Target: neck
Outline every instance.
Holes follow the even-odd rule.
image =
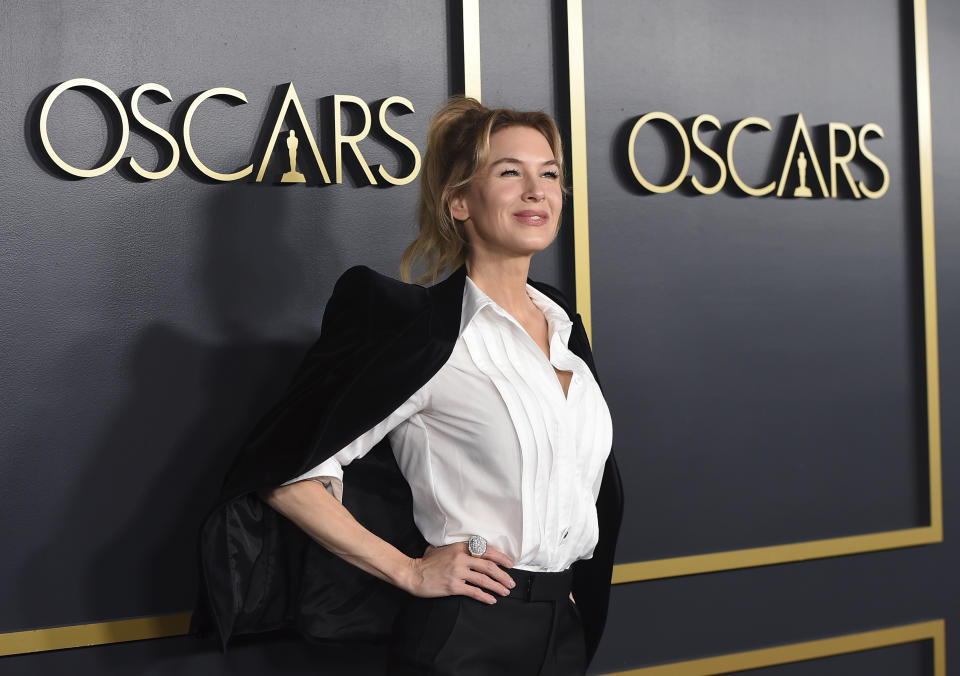
[[[526,287],[531,256],[492,259],[480,256],[470,256],[466,261],[467,274],[482,291],[507,312],[518,318],[528,314],[536,308],[527,294]]]

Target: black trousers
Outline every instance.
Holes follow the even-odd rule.
[[[586,668],[584,636],[579,611],[569,597],[570,570],[563,573],[530,573],[518,570],[507,570],[517,583],[509,597],[497,597],[497,602],[491,605],[460,595],[427,599],[412,597],[395,624],[390,650],[388,674],[396,676],[583,676]]]

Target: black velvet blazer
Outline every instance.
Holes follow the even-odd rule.
[[[293,627],[311,641],[338,642],[386,640],[407,593],[337,558],[258,498],[257,491],[279,485],[321,463],[392,413],[441,368],[450,357],[458,336],[466,271],[462,266],[442,282],[428,288],[396,281],[361,265],[348,270],[339,278],[325,310],[319,339],[309,351],[283,398],[258,424],[226,476],[219,502],[202,524],[199,546],[201,574],[199,601],[191,623],[194,634],[217,634],[224,650],[230,636]],[[413,523],[411,494],[385,437],[370,453],[345,468],[343,504],[364,526],[411,557],[421,557],[427,544]],[[588,660],[594,655],[606,620],[614,552],[622,515],[622,488],[613,453],[606,462],[597,506],[600,536],[592,558],[574,563],[573,591],[583,619]],[[574,322],[568,345],[597,375],[583,325],[556,288],[530,281],[532,285],[561,305]]]

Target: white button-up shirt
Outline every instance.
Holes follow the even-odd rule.
[[[610,413],[589,367],[567,347],[572,325],[563,308],[528,284],[528,296],[544,312],[548,325],[550,359],[520,324],[466,277],[459,337],[448,361],[427,383],[384,420],[315,468],[285,483],[309,479],[320,480],[337,499],[342,499],[344,466],[367,453],[387,434],[404,479],[411,485],[415,523],[427,542],[437,547],[467,540],[473,534],[483,535],[491,545],[506,553],[518,568],[531,571],[563,571],[578,559],[591,558],[598,539],[596,503],[605,462],[613,443]],[[554,369],[573,373],[566,397]]]

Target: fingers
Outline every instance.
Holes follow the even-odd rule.
[[[513,561],[501,551],[489,546],[483,557],[474,557],[469,554],[466,541],[438,547],[428,546],[419,560],[421,569],[416,587],[411,593],[418,596],[430,597],[451,594],[460,594],[488,604],[496,603],[496,596],[507,596],[516,583],[502,567],[513,568]]]
[[[488,544],[484,555],[478,558],[474,557],[476,565],[470,566],[477,570],[484,572],[493,579],[499,581],[505,588],[513,588],[515,583],[508,573],[498,566],[511,569],[515,563],[504,553]],[[481,564],[482,560],[488,562],[490,565]]]
[[[491,605],[496,603],[496,598],[488,593],[484,593],[479,587],[469,585],[464,583],[461,589],[456,593],[465,596],[486,604]]]
[[[501,596],[508,596],[510,588],[514,586],[514,581],[507,575],[505,580],[495,577],[493,573],[487,569],[479,570],[473,568],[467,572],[464,578],[467,582],[491,591]],[[501,575],[505,575],[503,572],[497,569]]]
[[[507,555],[488,544],[485,553],[481,558],[489,560],[501,565],[506,568],[512,568],[515,564]]]
[[[481,585],[499,593],[502,588],[504,596],[509,594],[509,590],[515,586],[515,582],[509,574],[501,568],[492,560],[486,560],[486,557],[478,558],[474,557],[469,564],[470,568],[477,572],[482,573],[489,579],[498,584],[493,587],[486,585]]]
[[[496,603],[496,597],[483,591],[485,589],[496,592],[498,595],[505,596],[509,593],[503,586],[492,580],[487,576],[474,571],[469,571],[465,577],[465,583],[460,593],[464,595],[489,604]]]

